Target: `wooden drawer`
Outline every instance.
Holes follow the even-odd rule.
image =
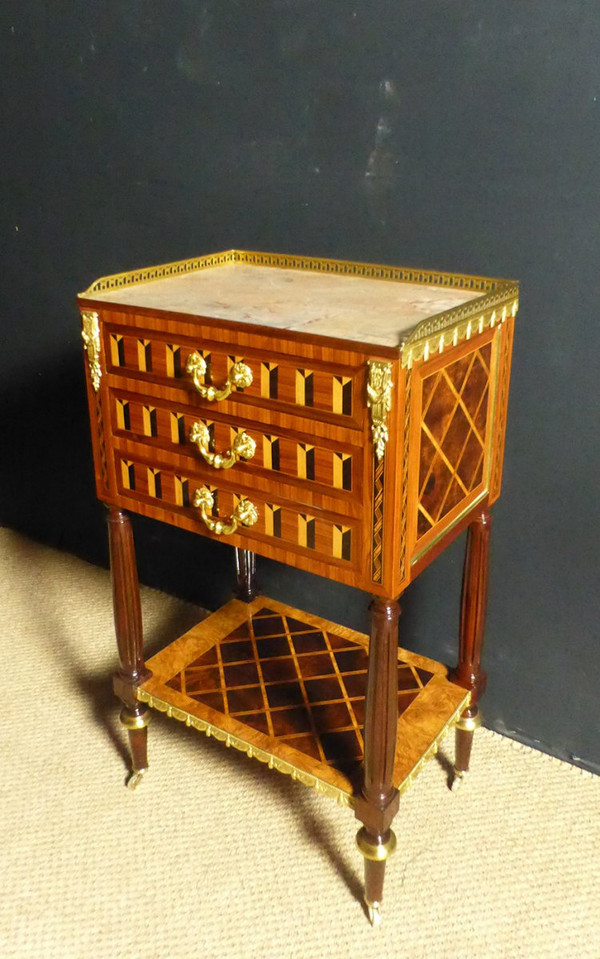
[[[144,393],[153,386],[176,391],[182,401],[227,410],[231,403],[296,414],[335,423],[344,428],[360,427],[363,421],[364,405],[363,375],[364,357],[360,354],[337,355],[330,350],[330,361],[322,359],[322,351],[307,350],[303,353],[297,344],[292,345],[272,340],[266,345],[264,335],[247,333],[243,336],[234,331],[187,322],[171,323],[172,330],[166,333],[155,329],[150,317],[122,315],[104,311],[104,350],[109,374],[123,378],[130,389]],[[227,382],[234,364],[242,363],[250,370],[251,382],[242,389],[234,389],[230,397],[214,402],[204,399],[195,387],[187,365],[191,357],[199,357],[207,372],[198,374],[199,385],[219,389]]]
[[[250,527],[240,523],[234,531],[226,533],[227,543],[287,561],[286,557],[295,557],[297,563],[308,568],[319,562],[340,570],[342,580],[351,573],[355,573],[365,564],[360,518],[344,516],[322,508],[307,509],[289,496],[290,490],[283,486],[267,492],[257,492],[255,488],[244,483],[240,474],[206,478],[186,469],[158,468],[153,458],[133,455],[116,448],[114,454],[118,498],[125,506],[153,517],[220,540],[225,538],[222,533],[211,530],[193,503],[198,490],[209,489],[215,505],[206,510],[207,516],[218,518],[226,525],[235,514],[241,500],[249,498],[256,511],[256,520]]]
[[[349,444],[347,436],[331,439],[316,436],[310,420],[294,419],[294,429],[259,424],[250,407],[241,407],[245,417],[223,413],[218,407],[195,409],[193,405],[167,402],[156,397],[131,392],[112,385],[109,391],[111,433],[121,448],[134,452],[140,444],[147,448],[146,456],[154,457],[158,466],[175,462],[181,468],[201,474],[215,483],[232,474],[249,486],[267,491],[272,485],[293,484],[298,502],[312,502],[315,493],[327,494],[339,501],[339,508],[345,511],[362,502],[364,459],[363,445]]]
[[[104,361],[102,442],[106,448],[108,498],[137,512],[270,557],[351,583],[363,578],[367,563],[366,546],[371,518],[369,499],[371,430],[366,400],[367,357],[362,350],[345,350],[294,341],[206,321],[103,310],[98,315]],[[223,388],[234,363],[244,362],[252,371],[251,383],[214,400],[203,387]],[[215,468],[213,454],[229,454],[240,432],[249,436],[255,448],[251,458],[239,457],[230,468]],[[211,531],[193,503],[196,490],[205,488],[215,495],[210,517],[221,519],[227,533]],[[229,531],[227,520],[244,497],[256,507],[256,523]],[[200,355],[207,369],[195,382],[187,369],[188,357]],[[205,428],[209,446],[191,439]]]

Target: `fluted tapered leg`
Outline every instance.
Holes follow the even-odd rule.
[[[234,591],[236,597],[248,603],[252,601],[258,594],[259,590],[256,578],[256,555],[252,551],[235,548],[236,572],[236,585]]]
[[[398,715],[398,621],[400,609],[397,601],[375,597],[371,605],[371,639],[369,653],[364,734],[364,775],[362,791],[355,804],[355,815],[364,824],[357,836],[357,844],[365,859],[365,901],[372,924],[379,924],[386,860],[395,848],[395,836],[390,827],[398,808],[398,793],[393,784],[393,775]]]
[[[122,702],[121,723],[128,733],[132,765],[132,774],[128,781],[128,786],[134,789],[147,769],[147,728],[149,717],[149,708],[136,699],[135,688],[151,676],[143,662],[143,633],[135,552],[131,524],[128,515],[116,509],[109,509],[108,522],[114,618],[120,668],[114,679],[114,691]]]
[[[463,713],[456,727],[456,745],[454,786],[458,786],[468,772],[474,731],[480,724],[479,701],[485,689],[486,677],[481,665],[488,587],[489,548],[492,518],[488,511],[483,510],[470,525],[468,531],[463,581],[458,665],[451,678],[471,692],[471,704]]]

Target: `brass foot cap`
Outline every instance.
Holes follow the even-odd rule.
[[[468,774],[468,770],[459,770],[455,768],[454,771],[454,777],[452,781],[451,787],[451,791],[455,792],[459,790],[461,786],[464,782]]]
[[[371,902],[365,898],[365,903],[367,910],[369,920],[372,927],[379,927],[382,919],[381,912],[381,902]]]
[[[373,842],[364,826],[359,831],[356,838],[357,845],[364,858],[370,861],[380,862],[384,861],[395,851],[397,842],[394,832],[390,829],[388,839],[384,842]]]
[[[142,780],[144,776],[147,772],[147,769],[142,769],[140,770],[135,770],[130,776],[127,781],[127,788],[132,791],[135,790]]]

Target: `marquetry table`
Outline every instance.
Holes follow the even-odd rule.
[[[155,708],[350,806],[362,825],[356,840],[365,860],[365,901],[371,922],[379,922],[386,860],[396,844],[391,827],[401,795],[451,727],[456,726],[455,783],[466,775],[485,677],[480,665],[486,598],[491,505],[500,493],[514,318],[518,301],[517,282],[386,266],[236,250],[99,279],[80,298],[98,499],[108,506],[115,623],[121,669],[114,681],[130,743],[133,787],[146,770],[148,709]],[[136,566],[129,511],[215,539],[227,539],[235,549],[237,572],[234,598],[145,664]],[[467,526],[468,530],[457,663],[455,670],[398,648],[398,597],[414,578]],[[256,593],[256,553],[371,593],[371,637],[366,636]]]

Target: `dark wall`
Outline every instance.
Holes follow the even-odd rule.
[[[333,0],[93,0],[76,4],[2,3],[3,136],[1,342],[1,434],[0,522],[96,562],[106,563],[102,510],[95,503],[75,294],[100,274],[236,247],[396,263],[519,278],[523,287],[517,330],[503,495],[495,510],[486,664],[490,680],[484,708],[489,726],[595,769],[600,769],[598,597],[598,325],[600,58],[600,15],[596,1],[374,0],[360,4]],[[229,549],[140,519],[136,524],[142,580],[213,607],[228,594],[232,561]],[[404,596],[403,644],[442,659],[454,659],[463,543],[459,540]],[[279,597],[365,629],[365,595],[262,561],[261,583]]]

